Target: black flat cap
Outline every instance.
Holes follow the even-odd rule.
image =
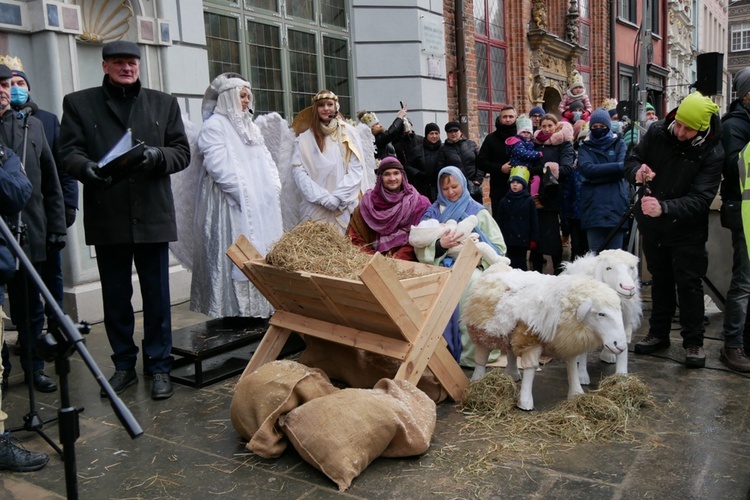
[[[103,46],[102,53],[103,61],[114,56],[121,56],[134,57],[140,59],[141,55],[138,45],[132,42],[124,41],[123,40],[111,42]]]
[[[0,80],[2,80],[9,79],[13,77],[13,73],[11,69],[8,66],[0,64]]]
[[[460,130],[460,123],[456,121],[451,121],[446,124],[444,128],[446,132],[448,132],[456,130]]]

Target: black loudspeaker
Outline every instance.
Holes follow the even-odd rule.
[[[632,120],[637,119],[637,117],[633,116],[633,111],[634,109],[632,101],[619,101],[616,108],[618,117],[621,121],[626,116]]]
[[[708,96],[722,94],[723,72],[723,63],[724,53],[713,52],[697,55],[697,80],[694,87],[703,95]]]

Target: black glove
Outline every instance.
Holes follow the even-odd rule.
[[[96,163],[92,162],[88,162],[85,166],[81,173],[81,181],[84,185],[105,187],[111,183],[111,177],[104,178],[99,175],[99,169]]]
[[[66,228],[68,228],[74,224],[76,219],[77,211],[76,207],[68,205],[65,205],[65,210]]]
[[[164,160],[164,156],[162,152],[159,148],[151,147],[145,147],[143,154],[143,159],[136,169],[148,172],[158,172],[158,168],[162,166]]]
[[[64,234],[52,233],[47,234],[47,249],[53,251],[59,251],[63,249],[66,245],[65,239],[66,235]]]

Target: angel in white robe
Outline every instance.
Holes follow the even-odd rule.
[[[279,172],[259,128],[252,120],[252,97],[250,83],[237,74],[226,73],[216,77],[207,90],[202,107],[204,122],[197,141],[203,161],[197,189],[193,227],[191,302],[190,309],[214,317],[271,317],[273,307],[224,254],[241,233],[246,236],[263,257],[283,234],[280,200],[281,188]]]
[[[357,131],[342,119],[338,112],[339,108],[338,97],[332,92],[324,89],[314,96],[309,129],[300,134],[296,141],[292,158],[292,174],[301,195],[299,219],[332,223],[344,234],[351,216],[361,196],[367,188],[367,176],[363,170],[364,161]]]

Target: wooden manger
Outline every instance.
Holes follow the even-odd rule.
[[[291,272],[269,265],[243,235],[225,252],[276,309],[269,322],[270,326],[244,371],[241,378],[268,362],[276,359],[292,331],[386,356],[400,361],[400,366],[394,379],[410,381],[415,387],[428,366],[451,398],[459,402],[469,381],[450,353],[442,335],[480,259],[480,253],[473,243],[467,242],[452,269],[405,261],[395,260],[396,266],[413,271],[415,276],[399,280],[396,273],[381,254],[374,255],[360,275],[360,281],[303,272]]]

